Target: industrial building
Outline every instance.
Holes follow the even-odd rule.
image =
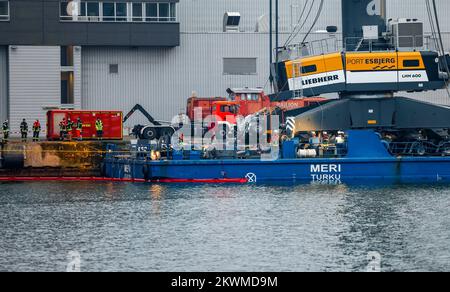
[[[22,118],[45,120],[46,110],[53,108],[63,108],[128,111],[136,103],[143,105],[158,119],[167,120],[185,110],[186,99],[194,92],[199,96],[224,96],[228,87],[264,87],[267,92],[271,91],[269,80],[270,49],[269,44],[269,0],[115,0],[93,1],[39,0],[0,0],[0,120],[10,119],[13,131],[17,129]],[[279,4],[280,47],[284,44],[298,24],[307,0],[281,0]],[[397,0],[387,0],[387,18],[416,18],[424,21],[426,33],[430,31],[424,0],[401,1]],[[329,25],[338,27],[337,40],[342,26],[340,0],[326,0],[321,14],[308,40],[315,40],[329,37],[325,29]],[[450,9],[449,1],[437,0],[446,50],[450,48],[450,21],[443,13]],[[450,99],[444,91],[413,94],[418,98],[438,103],[449,103]],[[300,33],[292,39],[291,44],[301,41],[311,26],[317,10],[317,3],[313,8]],[[141,118],[137,116],[126,125],[130,127]],[[300,24],[306,18],[304,12]]]

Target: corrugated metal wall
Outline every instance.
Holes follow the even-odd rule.
[[[82,107],[89,109],[115,109],[128,111],[137,101],[147,108],[158,118],[166,120],[184,110],[186,99],[194,89],[201,96],[211,96],[224,95],[226,87],[259,86],[268,88],[267,80],[269,69],[268,34],[254,32],[258,18],[268,12],[268,0],[182,0],[178,7],[178,18],[181,23],[181,46],[173,49],[84,47],[82,61],[83,98]],[[283,33],[280,38],[280,45],[284,43],[300,15],[306,0],[282,0],[280,4],[280,27]],[[421,0],[402,1],[398,0],[389,0],[388,5],[388,15],[393,18],[404,17],[423,19],[427,24],[425,1]],[[234,57],[257,58],[258,74],[249,76],[237,76],[223,75],[223,57]],[[322,14],[314,31],[333,25],[341,26],[341,11],[340,0],[326,0]],[[223,16],[226,11],[240,12],[242,16],[241,33],[222,33]],[[450,49],[450,20],[443,12],[450,10],[450,1],[438,0],[446,49]],[[418,94],[413,96],[439,103],[448,103],[447,92],[443,91]],[[109,64],[119,64],[119,74],[109,75]],[[324,38],[324,34],[312,34],[308,40]],[[129,121],[128,125],[145,121],[141,118]],[[303,33],[310,27],[311,19],[304,26]],[[301,33],[297,38],[297,42],[304,37]],[[310,15],[315,15],[315,9]]]
[[[181,0],[178,6],[178,18],[181,24],[181,32],[187,32],[191,33],[198,32],[223,32],[223,17],[225,12],[240,12],[241,16],[241,23],[240,27],[241,31],[250,32],[255,32],[257,22],[258,18],[269,13],[269,0]],[[295,26],[307,0],[279,0],[280,18],[280,30],[283,32],[289,32]],[[321,17],[316,25],[319,27],[325,27],[328,25],[336,25],[340,27],[341,19],[340,0],[325,0]],[[320,1],[316,1],[309,20],[305,24],[305,28],[310,26],[314,17],[316,10]],[[314,1],[308,1],[308,8],[306,12],[309,10],[309,4]]]
[[[21,120],[25,118],[31,123],[38,118],[42,121],[45,121],[45,112],[42,107],[49,106],[59,106],[60,102],[60,47],[38,47],[18,46],[9,48],[10,60],[9,72],[10,82],[10,118],[12,131],[18,131]]]
[[[0,46],[0,122],[3,123],[3,121],[7,118],[8,112],[8,90],[7,86],[8,82],[8,78],[7,71],[8,73],[7,58],[7,47]]]
[[[223,16],[225,12],[240,12],[242,17],[241,24],[241,30],[247,32],[254,32],[258,18],[263,15],[267,15],[269,10],[269,0],[182,0],[178,6],[178,18],[181,23],[181,31],[186,33],[201,32],[222,32]],[[387,0],[387,18],[416,18],[426,21],[426,30],[429,30],[428,19],[425,0]],[[290,32],[300,16],[305,4],[308,1],[308,6],[313,1],[304,0],[279,0],[280,14],[280,30],[283,32]],[[325,0],[323,10],[320,18],[317,23],[317,28],[324,28],[328,25],[335,25],[341,28],[341,0]],[[447,12],[450,8],[450,1],[444,0],[436,0],[439,10],[440,21],[445,31],[450,32],[450,20],[447,16]],[[315,5],[311,13],[311,17],[305,24],[305,28],[309,28],[311,24],[320,1],[315,1]]]
[[[82,67],[81,62],[82,56],[82,48],[78,46],[75,46],[74,49],[74,107],[77,109],[81,109],[82,105],[82,99],[81,101],[82,91]]]
[[[11,126],[13,131],[17,131],[22,119],[26,118],[30,123],[39,118],[42,122],[46,122],[46,111],[45,107],[61,107],[61,65],[60,56],[61,52],[59,46],[9,46],[10,59],[9,64],[9,87],[10,105],[9,103]],[[81,47],[75,47],[74,52],[74,104],[75,108],[81,108],[81,90],[82,86],[81,79]]]

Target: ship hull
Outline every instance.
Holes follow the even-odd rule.
[[[108,177],[142,179],[150,181],[196,181],[230,181],[241,179],[249,183],[354,183],[372,181],[391,183],[450,183],[450,158],[445,157],[433,158],[413,158],[389,158],[375,159],[371,158],[363,159],[348,158],[336,159],[302,159],[267,161],[255,160],[213,160],[159,161],[143,161],[127,159],[117,160],[106,159],[106,173]]]
[[[105,158],[105,171],[107,177],[122,179],[137,179],[158,182],[232,182],[263,183],[316,183],[320,184],[359,183],[381,182],[386,183],[450,183],[450,156],[398,157],[392,155],[385,144],[374,131],[349,131],[346,146],[347,154],[339,158],[298,158],[282,159],[283,156],[295,157],[295,147],[290,153],[286,153],[287,147],[283,147],[281,158],[271,161],[256,159],[230,159],[226,160],[194,158],[188,156],[181,159],[168,159],[153,161],[124,158],[112,155]]]

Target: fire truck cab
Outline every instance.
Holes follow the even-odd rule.
[[[238,124],[236,119],[239,112],[239,104],[238,102],[230,101],[218,101],[213,103],[212,108],[212,115],[213,115],[217,118],[219,123],[228,123],[234,125]]]

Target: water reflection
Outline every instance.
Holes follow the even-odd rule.
[[[235,271],[365,271],[368,263],[367,256],[371,251],[381,254],[381,266],[384,271],[450,270],[450,213],[450,188],[425,186],[364,187],[305,185],[290,186],[240,185],[187,185],[92,183],[0,183],[0,249],[2,253],[0,269],[12,271],[59,270],[64,271],[67,265],[67,253],[73,251],[80,252],[83,271],[131,271],[135,270],[158,271]]]
[[[167,188],[160,184],[154,184],[150,185],[150,196],[152,203],[152,215],[157,216],[161,214],[161,205],[163,204],[164,196],[167,192]]]

